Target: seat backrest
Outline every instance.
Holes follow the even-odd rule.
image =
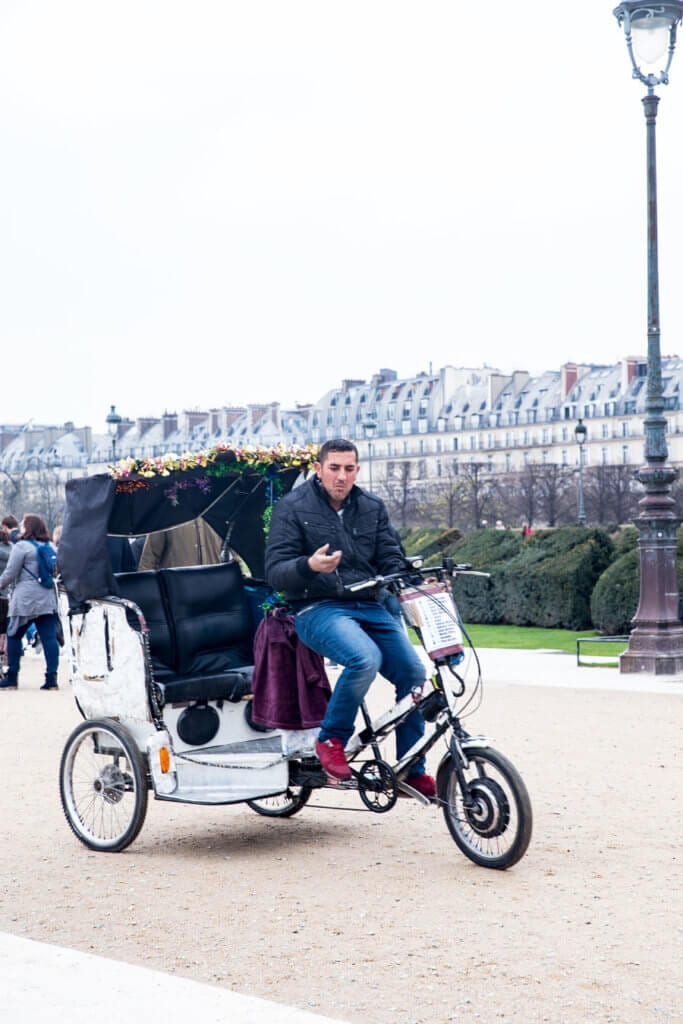
[[[159,571],[168,606],[171,610],[177,655],[176,669],[179,674],[188,675],[222,672],[241,665],[253,665],[253,628],[249,600],[244,588],[243,579],[238,562],[228,562],[215,565],[164,569]]]
[[[176,659],[174,638],[168,621],[158,573],[153,570],[115,574],[120,596],[137,604],[145,616],[150,633],[150,652],[153,658],[160,662],[170,670],[174,671]]]

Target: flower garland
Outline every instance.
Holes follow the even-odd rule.
[[[265,471],[272,466],[278,469],[298,467],[304,470],[310,469],[316,461],[319,445],[310,443],[304,447],[280,444],[270,447],[249,445],[241,448],[234,448],[226,444],[221,444],[195,453],[187,452],[180,454],[171,453],[161,456],[138,460],[129,457],[122,459],[108,467],[111,475],[116,481],[123,481],[135,476],[146,478],[170,476],[174,472],[205,468],[212,467],[216,476],[218,467],[211,466],[222,454],[231,453],[234,457],[234,467],[239,465]]]

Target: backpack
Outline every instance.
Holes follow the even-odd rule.
[[[52,589],[54,585],[54,575],[57,558],[57,552],[49,542],[43,542],[39,543],[31,539],[30,541],[36,549],[38,564],[38,577],[33,573],[24,565],[24,569],[45,588]]]

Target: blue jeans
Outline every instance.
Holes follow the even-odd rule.
[[[397,702],[425,682],[426,672],[400,621],[385,608],[373,601],[358,602],[323,600],[300,610],[295,619],[297,634],[305,645],[333,661],[345,666],[337,681],[320,730],[320,741],[336,736],[346,745],[353,733],[356,714],[375,676],[379,673],[395,686]],[[424,720],[417,709],[396,729],[396,751],[398,760],[424,735]],[[424,758],[410,770],[415,773],[424,772]]]
[[[35,624],[42,644],[46,665],[46,673],[51,674],[56,674],[58,670],[59,658],[59,644],[56,636],[57,614],[47,614],[35,618]],[[8,635],[7,642],[8,672],[18,674],[20,661],[22,654],[22,638],[29,628],[30,624],[26,624],[13,635]]]

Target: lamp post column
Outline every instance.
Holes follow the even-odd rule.
[[[122,421],[122,417],[117,413],[114,404],[110,408],[110,412],[106,418],[107,427],[111,440],[112,462],[116,462],[116,445],[119,427]]]
[[[639,530],[640,567],[640,596],[628,649],[620,658],[621,673],[652,672],[659,674],[672,674],[683,671],[683,627],[679,619],[679,592],[677,568],[677,529],[680,523],[670,489],[679,474],[668,462],[661,367],[659,298],[656,150],[656,118],[659,99],[650,89],[642,100],[646,119],[648,326],[647,381],[644,425],[645,441],[645,463],[635,475],[646,491],[639,503],[640,513],[635,522]]]
[[[368,443],[368,472],[369,476],[368,489],[371,493],[373,490],[373,477],[372,473],[373,453],[373,439],[377,426],[374,420],[367,420],[363,425],[363,430]]]
[[[578,470],[579,468],[578,483],[578,512],[577,521],[580,526],[585,525],[586,519],[584,497],[583,467],[584,463],[583,452],[587,434],[587,430],[580,417],[575,430],[575,435],[577,442],[579,451]]]

